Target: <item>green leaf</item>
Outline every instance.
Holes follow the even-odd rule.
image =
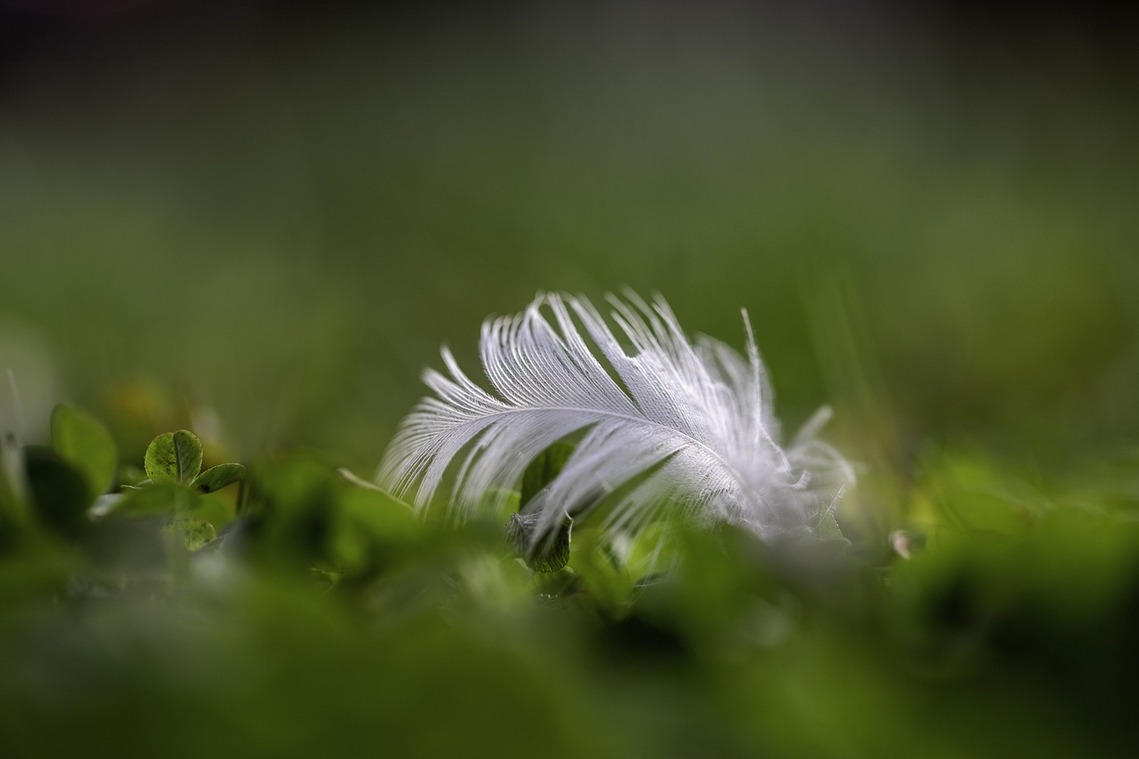
[[[198,496],[171,482],[166,481],[143,487],[124,490],[122,495],[105,513],[126,517],[146,517],[162,515],[169,515],[190,510]]]
[[[507,540],[532,571],[544,573],[556,572],[565,567],[569,560],[573,519],[567,513],[559,526],[546,535],[534,539],[540,515],[521,511],[512,515],[506,525]],[[523,508],[551,482],[563,469],[574,449],[570,443],[559,442],[546,448],[529,464],[523,474],[520,494],[517,500]]]
[[[117,452],[111,435],[99,421],[85,411],[61,403],[54,408],[51,418],[51,435],[52,447],[63,460],[81,472],[88,485],[89,493],[92,499],[106,492],[113,481],[117,464]]]
[[[88,485],[83,472],[64,460],[51,448],[38,446],[29,446],[24,449],[27,481],[37,513],[41,521],[57,533],[72,538],[80,536],[88,526],[87,509],[93,500],[88,491]]]
[[[376,540],[404,540],[419,534],[422,523],[407,504],[381,489],[361,488],[344,488],[338,499],[342,517]]]
[[[412,553],[422,534],[423,524],[408,505],[376,487],[363,487],[347,484],[337,488],[337,511],[330,540],[331,559],[339,569],[351,574],[377,567],[397,564]]]
[[[547,535],[538,537],[535,541],[535,531],[538,525],[539,515],[535,513],[519,513],[512,516],[506,526],[507,537],[512,547],[523,559],[531,570],[544,573],[555,572],[565,567],[569,560],[573,520],[567,513],[558,527]]]
[[[634,580],[626,570],[613,562],[611,553],[607,550],[601,534],[596,528],[587,527],[580,531],[579,538],[572,546],[571,556],[573,563],[573,570],[577,575],[583,587],[596,602],[599,608],[612,612],[627,603],[633,591]]]
[[[193,552],[201,549],[217,539],[216,528],[209,522],[204,520],[186,519],[179,519],[172,523],[168,528],[173,537],[180,540],[187,550]]]
[[[336,488],[343,482],[334,471],[318,462],[297,457],[265,463],[250,473],[250,477],[249,544],[252,551],[263,556],[284,559],[290,563],[320,561],[325,559],[335,516]]]
[[[201,469],[202,459],[202,445],[194,434],[186,430],[180,430],[173,433],[165,433],[158,436],[151,442],[145,454],[144,463],[147,475],[155,482],[175,482],[188,485],[197,477]]]
[[[659,572],[665,571],[678,562],[678,550],[671,532],[671,526],[665,522],[653,522],[633,535],[626,536],[620,558],[620,566],[633,581],[639,581]]]
[[[244,465],[236,463],[225,463],[211,467],[194,478],[191,487],[203,493],[210,493],[244,479],[246,472]]]
[[[574,447],[568,443],[560,442],[547,448],[532,461],[523,473],[520,502],[523,506],[541,491],[561,472],[573,451]]]

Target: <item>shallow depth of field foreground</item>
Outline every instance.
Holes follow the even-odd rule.
[[[1139,220],[1139,62],[1123,20],[1092,6],[943,3],[923,12],[887,2],[517,4],[384,8],[351,2],[51,2],[0,4],[0,756],[970,757],[1131,755],[1139,664]]]

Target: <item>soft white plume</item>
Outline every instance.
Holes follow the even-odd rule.
[[[523,509],[537,517],[536,539],[569,516],[580,517],[606,495],[612,503],[601,526],[615,530],[637,529],[664,508],[680,509],[702,521],[724,521],[746,526],[764,540],[816,534],[821,520],[829,519],[844,483],[852,480],[851,468],[833,448],[813,438],[828,414],[824,409],[786,448],[781,446],[779,424],[773,413],[771,391],[745,312],[746,357],[712,338],[687,339],[668,305],[658,296],[650,305],[629,293],[624,300],[610,296],[609,322],[586,299],[553,294],[539,295],[522,314],[485,321],[480,342],[481,361],[493,395],[468,378],[445,347],[441,354],[450,376],[428,369],[423,379],[436,395],[423,399],[403,422],[380,467],[379,480],[398,494],[414,490],[417,507],[426,507],[452,470],[451,506],[460,517],[486,506],[488,491],[515,488],[528,464],[546,448],[566,438],[576,440],[576,448],[560,474]]]

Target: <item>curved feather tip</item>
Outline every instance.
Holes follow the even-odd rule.
[[[709,337],[688,340],[666,302],[659,295],[649,304],[629,292],[623,299],[608,295],[609,312],[605,318],[586,298],[541,293],[521,314],[487,320],[482,329],[479,353],[491,393],[466,376],[446,347],[441,352],[448,374],[428,369],[423,380],[435,394],[423,399],[405,419],[381,463],[378,480],[400,495],[414,491],[417,508],[425,508],[452,473],[448,486],[452,511],[460,517],[488,507],[487,494],[512,491],[530,462],[554,443],[570,439],[577,444],[561,472],[522,508],[535,524],[532,540],[548,534],[568,516],[578,519],[604,503],[602,527],[609,530],[636,530],[668,509],[705,522],[727,522],[745,526],[765,541],[816,535],[834,528],[833,513],[844,486],[854,480],[851,468],[838,452],[814,436],[829,414],[824,408],[785,448],[780,442],[779,423],[773,412],[771,389],[745,314],[746,356]]]

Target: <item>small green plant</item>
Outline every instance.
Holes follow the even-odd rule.
[[[3,465],[0,478],[0,542],[5,548],[12,549],[38,535],[46,533],[66,538],[75,538],[86,532],[90,522],[89,511],[98,498],[107,492],[115,479],[118,455],[112,436],[99,421],[85,411],[62,403],[54,408],[51,418],[51,444],[47,446],[33,445],[21,446],[12,434],[5,436],[2,448]]]
[[[12,550],[40,535],[86,542],[98,525],[109,519],[159,518],[167,535],[176,536],[187,550],[196,551],[215,541],[220,527],[231,521],[242,506],[246,468],[239,463],[222,463],[202,471],[203,446],[192,432],[185,430],[160,434],[147,447],[144,463],[146,478],[133,484],[124,484],[115,492],[109,492],[115,483],[129,478],[129,467],[119,468],[119,456],[112,435],[94,416],[76,407],[60,403],[52,412],[50,446],[20,446],[13,436],[7,436],[0,447],[0,546]],[[232,503],[211,497],[213,493],[235,483],[240,488]]]
[[[886,755],[935,743],[963,755],[1008,755],[1001,732],[979,738],[945,726],[943,713],[972,723],[1026,702],[1073,719],[1012,732],[1016,744],[1069,756],[1120,730],[1134,677],[1125,663],[1137,628],[1131,609],[1139,579],[1139,548],[1133,485],[1109,498],[1100,491],[1055,491],[964,455],[925,456],[915,474],[908,521],[900,523],[893,556],[854,541],[823,540],[780,550],[739,525],[706,529],[665,517],[616,536],[604,530],[609,503],[535,542],[529,517],[575,450],[562,441],[538,453],[510,488],[487,489],[477,515],[458,526],[414,509],[377,486],[312,455],[297,454],[205,467],[202,442],[186,429],[151,439],[141,462],[122,461],[112,437],[96,418],[73,406],[59,406],[52,417],[50,446],[21,446],[11,435],[0,441],[0,667],[0,701],[34,708],[0,710],[0,747],[4,756],[81,754],[89,735],[54,729],[52,720],[122,729],[157,755],[173,736],[192,743],[183,721],[230,725],[226,738],[249,755],[264,749],[262,728],[246,733],[230,718],[250,704],[273,734],[302,736],[306,755],[354,743],[355,732],[324,729],[354,708],[352,724],[385,718],[382,741],[407,735],[409,755],[435,727],[420,705],[450,692],[463,698],[453,711],[463,738],[494,723],[493,742],[518,734],[516,712],[532,721],[597,704],[579,720],[591,729],[558,735],[558,721],[520,733],[525,750],[502,755],[621,755],[630,745],[666,757],[674,745],[715,746],[721,755]],[[157,706],[144,717],[123,722],[121,702]],[[1105,478],[1134,484],[1134,456]],[[660,713],[696,715],[661,732]],[[1038,672],[1056,667],[1064,679],[1043,688]],[[600,748],[571,745],[579,733],[597,738]],[[895,717],[889,732],[876,729],[883,714]],[[490,711],[471,716],[470,709],[486,702]]]
[[[121,493],[103,496],[93,509],[93,516],[100,519],[110,516],[165,516],[170,520],[166,526],[167,533],[180,539],[187,550],[196,551],[214,542],[217,538],[219,527],[231,521],[241,507],[245,490],[239,488],[234,507],[209,495],[231,484],[243,484],[246,473],[245,467],[237,463],[223,463],[202,471],[203,448],[199,439],[189,430],[162,433],[153,439],[146,450],[144,461],[145,479],[133,485],[124,485]]]

